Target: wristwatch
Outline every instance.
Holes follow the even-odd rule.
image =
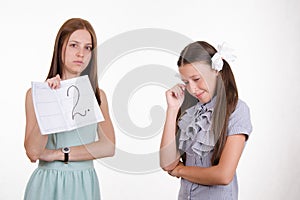
[[[69,155],[70,149],[69,147],[64,147],[63,146],[62,151],[64,154],[64,163],[67,164],[68,164],[69,159]]]

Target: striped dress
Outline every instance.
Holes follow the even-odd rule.
[[[179,136],[178,147],[180,151],[186,153],[186,157],[185,166],[211,167],[211,159],[215,143],[213,135],[210,131],[211,119],[216,99],[215,96],[211,101],[205,104],[198,103],[194,106],[186,110],[185,112],[179,120],[178,124],[179,128],[178,132]],[[180,200],[238,200],[238,186],[237,177],[235,173],[232,181],[227,185],[214,185],[212,186],[197,184],[181,178],[181,185],[178,198]],[[245,134],[247,139],[252,131],[252,127],[250,119],[250,114],[248,106],[241,100],[239,99],[235,110],[231,115],[229,119],[227,132],[228,136],[238,134]]]

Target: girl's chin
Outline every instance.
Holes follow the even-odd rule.
[[[196,97],[200,103],[201,102],[202,104],[207,103],[212,99],[208,96],[210,95],[203,95],[200,97],[196,96]]]

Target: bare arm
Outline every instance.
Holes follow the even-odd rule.
[[[205,185],[225,185],[230,183],[236,171],[237,166],[244,147],[246,137],[242,134],[235,135],[229,136],[228,135],[226,143],[224,148],[218,165],[206,168],[199,167],[195,166],[184,166],[183,164],[179,164],[174,170],[169,173],[174,176],[181,177],[192,182]]]
[[[176,109],[168,108],[167,111],[165,124],[161,141],[160,150],[160,164],[163,170],[168,171],[174,169],[177,165],[179,161],[180,155],[177,149],[176,144],[176,118],[178,111],[178,109]]]
[[[166,119],[162,136],[160,148],[160,166],[161,166],[163,170],[169,171],[174,169],[177,165],[179,161],[180,157],[180,155],[177,149],[176,144],[176,118],[180,107],[183,101],[184,97],[184,89],[185,89],[184,85],[182,85],[178,84],[166,92],[166,95],[168,106],[166,114]]]
[[[48,137],[47,135],[41,135],[40,131],[35,114],[32,97],[32,93],[31,89],[29,89],[26,94],[25,106],[26,116],[26,122],[25,135],[24,146],[28,157],[31,161],[32,162],[36,162],[40,156],[43,152],[47,143]]]

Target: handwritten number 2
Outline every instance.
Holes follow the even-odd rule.
[[[84,114],[83,114],[79,112],[75,112],[75,109],[78,104],[80,96],[80,92],[77,86],[73,85],[71,85],[67,90],[67,96],[69,96],[69,90],[72,88],[74,88],[76,91],[78,95],[77,94],[77,98],[72,110],[72,117],[73,121],[75,117],[77,115],[83,116],[82,117],[86,116],[87,112],[87,111],[91,111],[88,109],[84,111]]]

